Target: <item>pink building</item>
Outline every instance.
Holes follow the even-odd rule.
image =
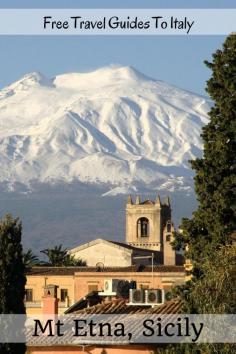
[[[151,344],[134,344],[120,343],[115,345],[113,340],[106,339],[106,344],[98,343],[94,344],[94,339],[90,344],[89,339],[84,340],[82,339],[76,344],[72,344],[68,345],[68,337],[65,345],[59,345],[55,344],[55,337],[48,337],[46,335],[42,345],[42,338],[36,337],[32,338],[28,338],[28,343],[27,354],[60,354],[64,353],[69,354],[79,353],[100,354],[116,354],[125,353],[123,354],[134,353],[151,354],[158,349],[158,344],[155,345]],[[145,307],[138,305],[128,305],[127,300],[114,298],[111,300],[107,300],[90,307],[86,307],[73,313],[77,315],[82,315],[86,314],[90,315],[99,314],[127,314],[130,316],[138,314],[175,314],[181,312],[181,301],[177,299],[165,302],[163,305],[153,307],[151,306]],[[44,315],[57,315],[58,307],[57,290],[56,286],[48,285],[45,289],[44,295],[42,300],[43,306],[43,311]],[[73,343],[73,335],[71,338],[71,343]]]

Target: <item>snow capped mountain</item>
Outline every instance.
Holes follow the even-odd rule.
[[[200,135],[202,127],[208,120],[207,113],[210,107],[210,101],[203,97],[180,89],[163,82],[149,78],[130,67],[110,66],[87,73],[70,73],[57,76],[51,80],[38,73],[27,74],[23,78],[0,91],[0,182],[14,189],[16,182],[30,187],[33,181],[48,183],[81,181],[86,183],[109,184],[108,194],[126,193],[141,185],[159,190],[171,191],[192,188],[192,172],[189,168],[188,160],[200,156],[202,146]]]

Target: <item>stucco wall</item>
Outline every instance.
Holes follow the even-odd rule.
[[[26,302],[26,310],[27,314],[42,314],[42,299],[44,286],[47,284],[51,284],[58,285],[58,297],[60,297],[60,289],[68,289],[69,305],[70,306],[75,302],[74,285],[74,276],[66,276],[40,275],[35,276],[33,275],[28,275],[27,278],[26,289],[33,289],[33,302]],[[66,303],[59,301],[59,313],[64,313],[65,309],[67,308]]]
[[[77,250],[71,254],[75,256],[75,258],[80,258],[86,261],[88,266],[95,266],[99,263],[103,263],[105,267],[118,266],[123,267],[130,266],[132,262],[131,253],[130,251],[119,246],[101,242],[96,244],[91,243],[89,246],[84,247],[83,249]]]
[[[123,279],[128,281],[133,280],[137,282],[137,288],[145,287],[150,288],[168,288],[176,284],[182,284],[185,280],[185,272],[167,272],[163,273],[157,272],[153,272],[153,277],[151,272],[102,272],[97,272],[95,275],[94,272],[88,272],[84,273],[75,273],[75,298],[79,299],[88,293],[88,288],[92,285],[97,287],[97,290],[102,291],[104,287],[104,279]]]
[[[136,280],[138,288],[142,287],[155,288],[168,288],[175,284],[182,284],[185,280],[185,272],[154,272],[152,277],[152,272],[130,272],[125,271],[121,272],[78,272],[73,276],[56,276],[50,275],[46,276],[46,280],[47,284],[59,285],[59,290],[62,288],[67,288],[69,296],[69,305],[71,305],[86,295],[92,288],[100,291],[103,290],[105,279],[113,279]],[[27,314],[42,314],[42,302],[43,288],[45,284],[45,276],[41,275],[34,276],[28,274],[26,288],[32,288],[34,293],[33,303],[26,303]],[[65,303],[59,302],[59,313],[62,313],[66,310]]]

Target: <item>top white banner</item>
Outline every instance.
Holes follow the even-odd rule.
[[[0,9],[0,35],[189,35],[228,35],[236,30],[236,9]]]

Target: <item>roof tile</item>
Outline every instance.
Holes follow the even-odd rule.
[[[72,276],[76,273],[83,272],[106,272],[104,273],[113,272],[123,273],[134,272],[152,272],[152,266],[143,266],[141,267],[133,265],[135,266],[123,267],[106,267],[101,270],[95,267],[85,267],[87,266],[81,267],[42,267],[40,266],[31,268],[26,271],[26,275],[29,276],[53,275],[64,276],[69,275],[67,276]],[[158,265],[154,265],[153,270],[155,272],[180,272],[184,273],[185,271],[184,266],[174,266]]]

